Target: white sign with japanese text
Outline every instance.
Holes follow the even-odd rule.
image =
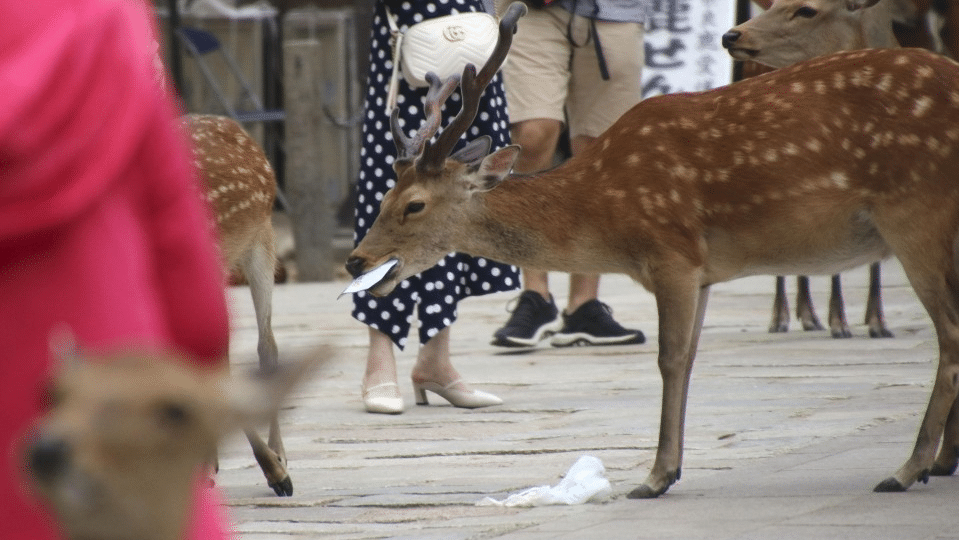
[[[645,31],[645,62],[642,74],[643,97],[680,92],[707,90],[731,83],[733,60],[722,46],[720,41],[722,34],[735,25],[735,2],[731,0],[649,0],[650,8]]]

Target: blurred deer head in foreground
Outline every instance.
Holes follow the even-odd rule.
[[[221,437],[250,423],[268,420],[279,408],[284,397],[306,372],[309,362],[293,363],[268,375],[247,378],[229,377],[224,372],[200,369],[174,355],[137,352],[127,352],[110,355],[70,359],[54,376],[49,387],[49,409],[25,440],[24,457],[26,471],[39,497],[53,509],[67,537],[74,540],[181,540],[201,463],[211,455]]]

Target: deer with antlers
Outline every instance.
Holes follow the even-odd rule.
[[[272,168],[262,149],[240,124],[228,117],[212,115],[187,114],[181,120],[191,139],[196,166],[204,186],[207,199],[212,209],[222,261],[227,272],[242,270],[251,290],[258,330],[258,355],[261,368],[266,370],[276,369],[278,362],[278,351],[271,325],[272,299],[276,261],[274,250],[274,235],[271,218],[276,194],[276,179]],[[255,457],[272,489],[280,496],[291,496],[293,489],[278,420],[275,415],[269,422],[268,442],[264,442],[254,428],[245,429]]]
[[[553,170],[525,177],[509,173],[520,149],[512,145],[489,154],[489,142],[480,138],[448,158],[448,154],[471,120],[480,94],[508,52],[514,22],[526,9],[515,2],[501,23],[498,47],[479,73],[468,65],[460,81],[463,111],[431,142],[439,126],[438,106],[457,84],[434,79],[425,126],[410,138],[395,123],[397,185],[382,200],[380,216],[346,262],[347,270],[356,277],[391,260],[396,265],[369,290],[378,296],[390,293],[401,280],[432,265],[448,252],[459,251],[532,268],[570,272],[627,273],[655,295],[659,316],[659,367],[663,382],[659,444],[651,473],[629,496],[648,499],[664,493],[680,477],[687,391],[711,284],[751,275],[833,273],[893,255],[899,259],[936,329],[940,357],[931,396],[913,454],[893,476],[877,485],[876,491],[901,491],[931,475],[951,474],[957,468],[958,324],[958,64],[921,50],[871,50],[833,54],[715,90],[647,99],[626,113],[584,152]]]

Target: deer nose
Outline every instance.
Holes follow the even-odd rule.
[[[721,38],[722,46],[728,49],[732,47],[741,36],[741,32],[732,30],[723,34]]]
[[[66,469],[69,459],[69,445],[63,438],[51,438],[40,435],[31,444],[28,451],[28,464],[31,472],[39,479],[53,479]]]
[[[355,278],[361,275],[365,266],[365,259],[361,257],[356,256],[352,256],[348,258],[345,264],[345,268],[351,276]]]

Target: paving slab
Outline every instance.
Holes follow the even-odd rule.
[[[407,377],[417,354],[414,346],[397,354],[406,411],[398,416],[366,414],[359,396],[367,339],[366,327],[350,318],[350,298],[336,299],[346,282],[278,285],[274,294],[274,329],[282,356],[308,355],[317,344],[332,344],[336,352],[317,376],[298,389],[282,413],[283,431],[295,493],[280,499],[268,488],[242,437],[232,438],[222,448],[219,481],[239,538],[244,540],[353,539],[720,539],[958,539],[958,477],[933,478],[901,494],[874,494],[873,485],[894,473],[910,453],[929,394],[936,364],[936,341],[929,321],[896,262],[884,262],[884,310],[894,339],[870,339],[864,324],[852,324],[853,339],[832,339],[827,331],[803,332],[796,320],[790,333],[767,334],[773,291],[772,277],[747,278],[713,287],[690,389],[682,480],[657,500],[628,500],[625,495],[646,477],[657,443],[661,385],[656,363],[657,319],[653,296],[624,276],[603,276],[600,295],[623,325],[642,329],[649,338],[645,345],[556,349],[544,343],[533,351],[512,351],[489,346],[491,333],[505,321],[512,293],[501,293],[462,301],[452,332],[452,351],[456,368],[475,387],[500,395],[504,405],[476,410],[457,409],[431,394],[431,406],[416,406]],[[614,492],[604,503],[528,508],[476,506],[486,496],[499,500],[531,486],[554,485],[581,455],[594,455],[603,461]],[[232,364],[240,369],[254,365],[257,333],[248,290],[237,287],[229,291],[233,319]],[[866,298],[866,269],[843,274],[848,320],[860,323]],[[826,318],[829,277],[815,277],[811,282],[822,320]],[[562,305],[567,284],[564,274],[550,274],[556,298]]]

